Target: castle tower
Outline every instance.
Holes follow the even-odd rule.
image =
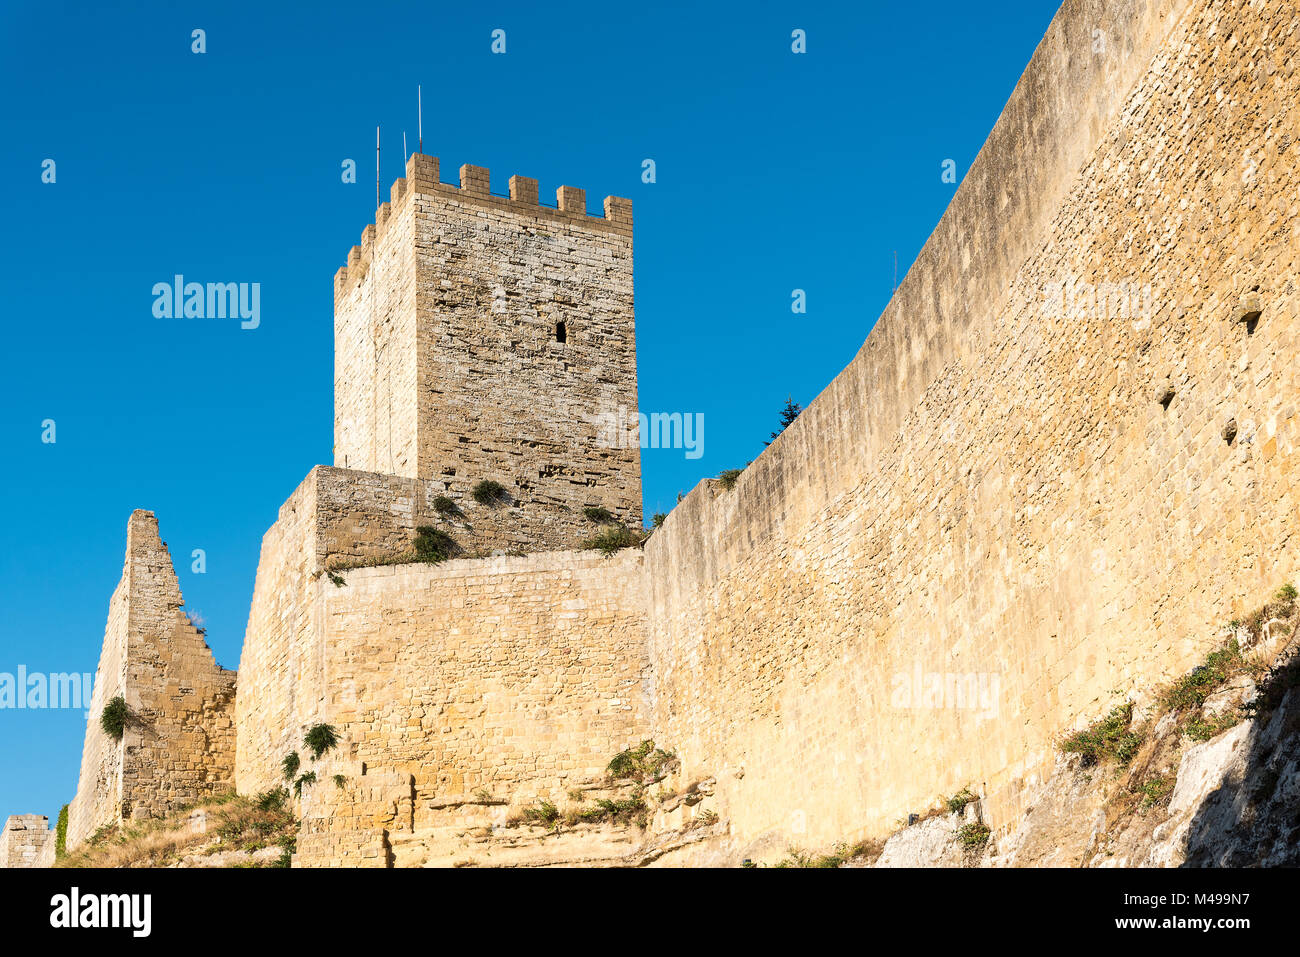
[[[461,166],[459,187],[439,182],[439,159],[416,153],[346,263],[335,279],[335,467],[421,479],[427,496],[442,495],[471,510],[473,488],[484,480],[502,484],[508,494],[495,518],[509,520],[529,544],[552,548],[572,546],[592,532],[585,508],[605,508],[625,525],[641,525],[634,314],[631,201],[615,197],[604,199],[604,217],[587,215],[585,191],[561,185],[554,208],[539,202],[537,180],[512,175],[507,196],[492,193],[487,168]],[[632,428],[619,436],[613,424],[630,420]]]

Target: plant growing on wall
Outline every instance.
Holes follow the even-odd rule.
[[[69,818],[69,805],[65,804],[61,809],[57,818],[55,852],[56,859],[60,859],[67,855],[66,843]]]
[[[312,752],[312,761],[319,760],[321,756],[336,746],[338,742],[337,730],[331,725],[321,723],[311,726],[304,738],[304,745]]]
[[[254,800],[255,807],[261,812],[271,812],[283,810],[288,799],[289,793],[284,787],[278,787],[258,794]]]
[[[481,480],[472,488],[472,496],[476,502],[486,505],[497,504],[506,498],[506,489],[502,484],[493,480]]]
[[[607,557],[621,549],[641,545],[645,540],[645,536],[620,525],[612,525],[606,527],[583,543],[581,548],[588,549],[597,549],[603,552]]]
[[[285,780],[292,781],[300,766],[300,759],[297,751],[287,754],[282,761],[281,767]]]
[[[123,696],[119,695],[111,699],[105,706],[100,717],[101,728],[108,735],[119,742],[123,736],[130,714]]]
[[[607,772],[613,780],[631,778],[642,779],[649,778],[658,779],[666,770],[676,767],[678,763],[676,755],[672,752],[656,748],[654,740],[644,740],[635,748],[624,750],[615,755],[607,766]]]
[[[294,795],[300,797],[303,786],[309,784],[315,783],[317,778],[314,771],[301,775],[294,783]]]
[[[607,524],[613,522],[615,518],[614,514],[607,508],[595,506],[586,506],[583,510],[584,516],[589,520],[601,524]]]
[[[793,401],[792,397],[788,397],[785,405],[780,414],[780,424],[778,429],[770,434],[770,440],[763,443],[770,446],[770,441],[776,439],[799,415],[803,410],[800,404]]]
[[[730,469],[719,473],[718,480],[723,489],[729,491],[734,487],[743,470],[739,469]]]
[[[422,526],[417,529],[413,539],[413,546],[417,560],[429,563],[439,563],[451,557],[459,549],[456,541],[447,533],[431,526]]]
[[[441,515],[448,516],[460,514],[460,509],[452,499],[445,495],[437,495],[432,502],[433,508]]]

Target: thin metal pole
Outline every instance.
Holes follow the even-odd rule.
[[[380,205],[380,128],[377,124],[376,133],[376,210]]]
[[[420,85],[417,85],[417,92],[418,132],[418,151],[422,154],[422,89]]]

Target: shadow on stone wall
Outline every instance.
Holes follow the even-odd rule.
[[[1300,656],[1294,646],[1261,683],[1252,709],[1254,716],[1237,752],[1230,760],[1221,784],[1206,797],[1189,826],[1184,867],[1300,866]]]

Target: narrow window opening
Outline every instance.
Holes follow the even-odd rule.
[[[556,329],[555,333],[557,342],[563,344],[567,342],[567,331],[566,324],[563,320],[556,323]]]
[[[1252,336],[1255,331],[1262,312],[1262,306],[1260,300],[1260,288],[1257,284],[1251,288],[1249,292],[1242,297],[1239,311],[1238,320],[1245,325],[1247,335]]]

